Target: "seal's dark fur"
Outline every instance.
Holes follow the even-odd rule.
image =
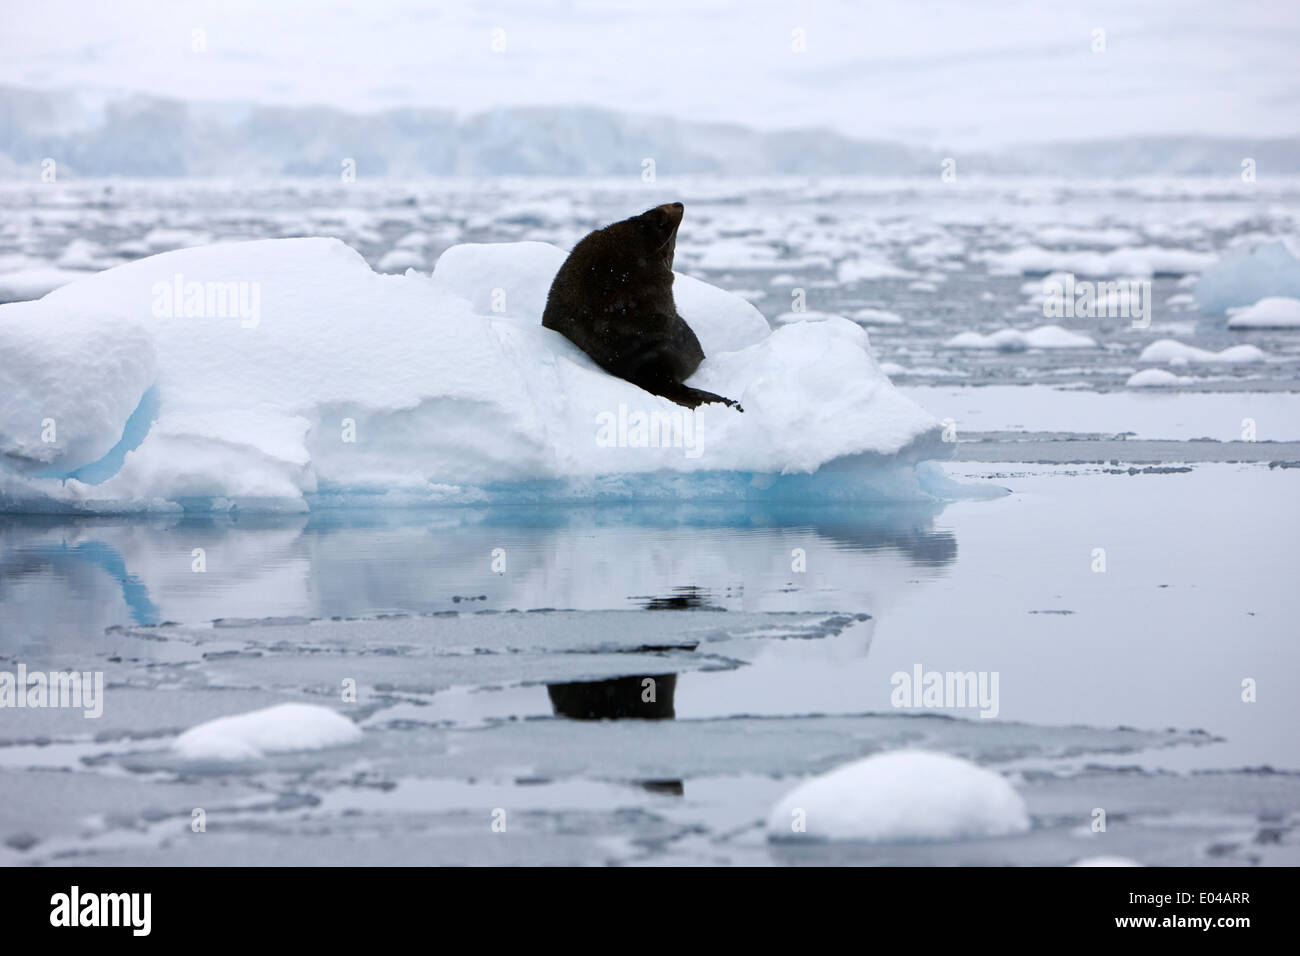
[[[743,411],[735,401],[683,384],[696,370],[705,357],[697,337],[677,312],[672,294],[675,239],[685,209],[680,202],[657,207],[587,235],[574,248],[551,284],[542,324],[565,335],[607,372],[625,379],[654,394],[693,409],[705,403],[720,402]]]

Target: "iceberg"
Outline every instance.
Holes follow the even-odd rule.
[[[1230,251],[1200,275],[1195,291],[1196,304],[1204,313],[1222,314],[1232,307],[1249,306],[1269,297],[1300,298],[1300,261],[1285,240],[1274,240],[1249,248],[1244,246]]]
[[[923,498],[942,483],[918,462],[951,457],[936,418],[896,390],[875,361],[866,330],[841,317],[772,328],[746,300],[684,275],[675,279],[675,298],[709,356],[690,383],[741,399],[745,413],[713,404],[691,412],[605,373],[564,337],[539,325],[546,293],[565,252],[537,242],[452,246],[431,274],[379,275],[353,250],[336,239],[304,238],[216,244],[166,252],[72,282],[37,301],[0,306],[0,511],[112,512],[210,510],[307,511],[324,507],[526,502],[584,499]]]

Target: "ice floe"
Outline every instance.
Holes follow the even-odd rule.
[[[350,248],[334,239],[276,239],[178,250],[130,263],[61,288],[39,301],[0,307],[0,352],[22,359],[4,366],[6,403],[0,413],[0,510],[95,511],[250,509],[300,511],[339,503],[413,504],[607,497],[734,497],[823,493],[836,498],[924,495],[913,474],[916,461],[950,456],[937,419],[895,390],[874,359],[866,331],[841,317],[772,328],[746,300],[684,275],[676,277],[675,299],[709,355],[691,383],[741,400],[745,413],[713,404],[691,413],[604,372],[562,336],[539,325],[547,289],[566,253],[538,242],[451,247],[438,262],[432,277],[378,275]]]

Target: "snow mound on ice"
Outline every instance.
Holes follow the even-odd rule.
[[[1300,328],[1300,299],[1275,296],[1269,296],[1261,299],[1253,305],[1239,309],[1230,309],[1229,329],[1287,329]]]
[[[1048,325],[1025,331],[1007,328],[986,335],[975,332],[964,332],[950,338],[944,344],[947,348],[993,350],[1008,352],[1023,351],[1029,349],[1048,349],[1093,348],[1098,344],[1090,337],[1069,331],[1057,325]]]
[[[895,389],[873,359],[867,332],[845,319],[794,323],[774,331],[748,302],[702,282],[678,275],[674,295],[709,355],[691,384],[742,401],[745,413],[714,404],[691,413],[604,372],[562,336],[539,325],[548,287],[565,253],[541,242],[451,247],[437,263],[433,276],[376,274],[356,252],[334,239],[278,239],[176,250],[121,266],[60,288],[37,302],[0,306],[0,380],[7,400],[0,410],[0,510],[99,511],[250,509],[300,511],[329,506],[531,501],[581,498],[918,497],[915,462],[952,455],[937,419]]]
[[[923,751],[902,751],[875,755],[848,764],[803,783],[777,802],[768,816],[767,832],[769,840],[800,840],[894,842],[927,841],[1007,835],[1027,831],[1031,822],[1023,799],[1001,775],[958,757]],[[807,830],[799,833],[791,824],[802,820]]]
[[[1196,303],[1206,313],[1219,314],[1234,306],[1248,306],[1270,297],[1300,298],[1300,261],[1283,240],[1261,243],[1252,249],[1244,247],[1232,250],[1202,273],[1195,289]]]
[[[184,758],[194,760],[235,761],[258,759],[266,754],[320,749],[352,743],[360,739],[363,732],[350,720],[327,707],[305,704],[283,704],[260,710],[219,718],[199,724],[179,735],[173,743],[173,749]]]
[[[1235,364],[1265,361],[1268,357],[1267,353],[1253,345],[1238,345],[1216,352],[1184,344],[1171,339],[1162,339],[1148,345],[1139,356],[1139,361],[1164,363],[1174,365],[1185,365],[1191,363],[1222,363]]]

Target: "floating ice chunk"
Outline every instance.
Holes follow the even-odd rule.
[[[1237,310],[1230,309],[1229,329],[1285,329],[1300,328],[1300,299],[1275,296],[1269,296],[1261,299],[1253,305]]]
[[[190,230],[156,227],[148,232],[143,238],[144,245],[152,252],[158,252],[204,245],[212,240],[209,234]]]
[[[376,268],[379,273],[402,273],[409,269],[422,269],[424,264],[423,255],[414,250],[394,248],[384,255],[380,260]]]
[[[333,710],[319,705],[289,703],[251,712],[219,718],[200,724],[180,734],[173,743],[173,749],[184,758],[194,760],[236,761],[257,759],[271,753],[315,750],[352,743],[360,739],[363,733],[354,722]]]
[[[1226,363],[1235,364],[1265,361],[1268,357],[1264,351],[1253,345],[1236,345],[1217,352],[1183,344],[1171,339],[1161,339],[1147,346],[1139,357],[1139,361],[1183,365],[1191,363]]]
[[[1132,245],[1141,240],[1138,234],[1129,229],[1116,227],[1065,225],[1046,225],[1034,228],[1033,237],[1036,241],[1045,245],[1109,247]]]
[[[836,277],[841,284],[850,284],[858,282],[894,278],[913,278],[915,273],[903,269],[882,258],[860,256],[853,259],[848,259],[840,262],[836,270]]]
[[[1232,306],[1246,306],[1271,297],[1300,298],[1300,261],[1283,240],[1262,243],[1253,249],[1245,247],[1229,251],[1221,260],[1203,271],[1195,289],[1196,302],[1203,312],[1221,314]]]
[[[1010,275],[1061,272],[1092,276],[1131,276],[1182,275],[1206,269],[1216,261],[1214,254],[1189,250],[1154,246],[1118,248],[1108,252],[1079,250],[1051,250],[1036,246],[1023,246],[1006,252],[985,253],[981,258],[987,263],[989,272],[995,275]]]
[[[101,264],[102,252],[99,247],[84,239],[74,239],[65,249],[56,262],[58,266],[65,269],[91,271],[103,268]]]
[[[948,840],[1009,835],[1029,830],[1030,820],[1024,801],[1004,777],[964,759],[925,751],[901,751],[875,755],[846,765],[801,784],[774,805],[766,823],[769,840],[787,840],[898,842]],[[802,830],[794,825],[803,822]]]
[[[83,270],[54,267],[37,267],[14,271],[0,276],[0,302],[17,302],[38,299],[52,291],[91,273]]]
[[[422,250],[433,241],[431,236],[427,233],[423,231],[416,230],[408,233],[398,240],[394,245],[394,249],[415,249]]]
[[[1057,325],[1048,325],[1025,331],[1014,329],[1003,329],[986,335],[975,332],[964,332],[950,338],[944,344],[947,348],[993,350],[1011,352],[1033,349],[1051,349],[1094,348],[1097,344],[1091,337],[1069,331]]]
[[[1144,864],[1123,857],[1113,856],[1097,856],[1081,859],[1069,865],[1073,867],[1140,867]]]
[[[826,267],[830,264],[824,257],[793,258],[769,244],[735,239],[714,240],[704,247],[689,243],[679,243],[677,253],[698,269],[712,271],[739,270],[756,270]]]
[[[1023,295],[1038,297],[1044,296],[1055,291],[1057,293],[1072,279],[1072,274],[1061,271],[1055,271],[1039,278],[1035,278],[1022,283],[1020,290]]]
[[[1126,382],[1127,387],[1167,387],[1176,386],[1192,380],[1190,378],[1180,377],[1168,371],[1161,369],[1146,369],[1133,374]]]
[[[901,325],[903,321],[901,316],[893,312],[872,308],[862,308],[849,314],[849,318],[862,325],[869,326]]]

